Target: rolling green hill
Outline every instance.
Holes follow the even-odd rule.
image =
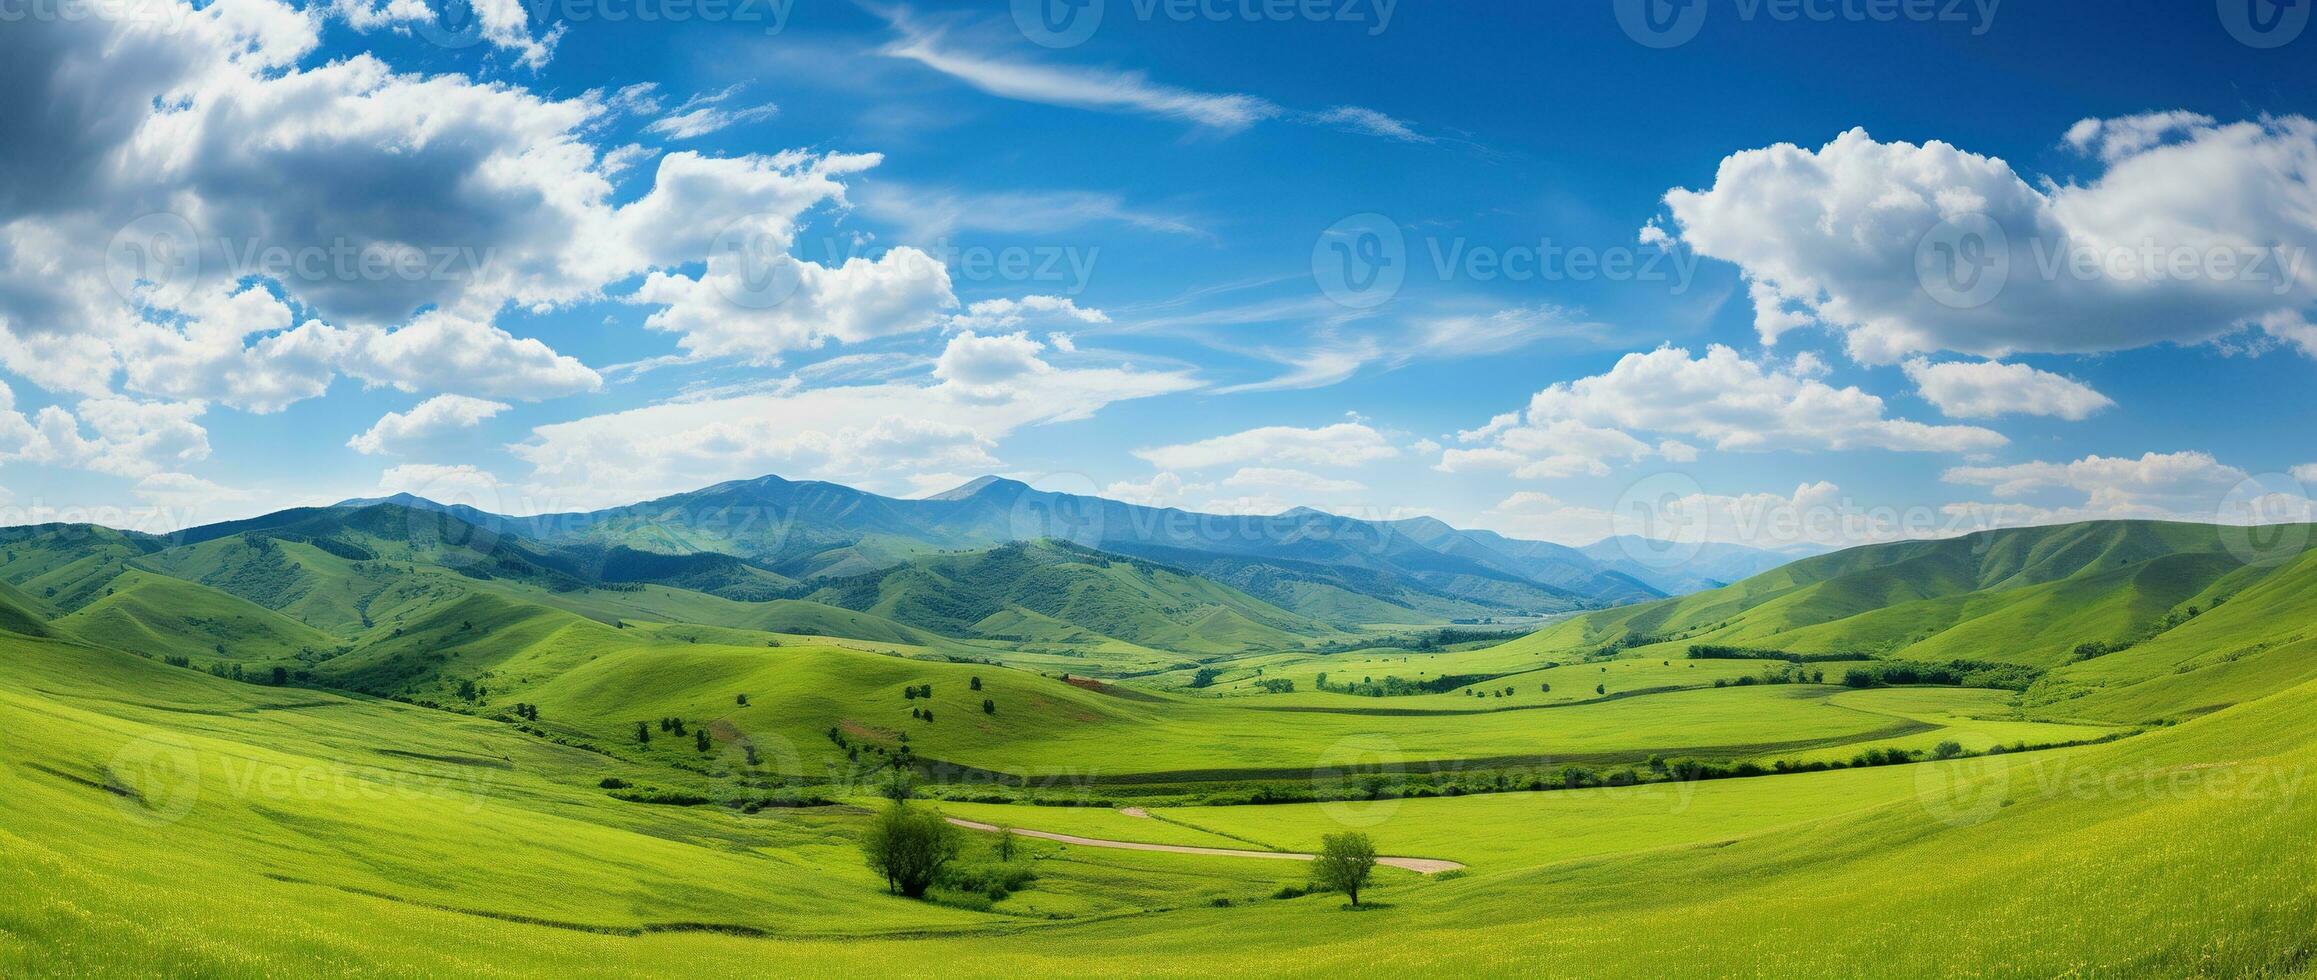
[[[1096,648],[1113,643],[1194,653],[1224,653],[1299,646],[1344,637],[1341,632],[1220,584],[1155,563],[1119,557],[1050,540],[919,559],[884,571],[815,584],[796,598],[861,611],[942,635]]]

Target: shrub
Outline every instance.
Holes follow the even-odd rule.
[[[959,849],[958,831],[934,811],[914,807],[897,799],[876,820],[861,844],[870,867],[885,877],[890,893],[918,899],[938,880],[944,868],[955,859]]]

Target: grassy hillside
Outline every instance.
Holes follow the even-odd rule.
[[[1194,653],[1221,653],[1296,646],[1343,637],[1340,632],[1222,585],[1154,563],[1118,557],[1051,541],[1004,546],[986,551],[923,558],[882,572],[822,583],[796,595],[801,599],[861,611],[943,635],[995,639],[1013,643],[1100,647],[1113,642]]]
[[[1580,615],[1518,641],[1519,650],[1560,653],[1619,646],[1680,648],[1696,642],[1812,653],[1848,653],[1910,659],[1970,659],[2055,667],[2078,657],[2078,645],[2133,643],[2165,628],[2169,617],[2279,572],[2275,566],[2248,567],[2231,553],[2219,528],[2135,521],[2097,523],[1986,532],[1953,539],[1863,547],[1796,562],[1722,589],[1637,606]]]
[[[1412,969],[1494,973],[1688,975],[1768,963],[1785,976],[1964,973],[2255,974],[2292,972],[2317,922],[2312,812],[2278,781],[2317,762],[2307,686],[2112,746],[1881,769],[1683,785],[1319,806],[1157,810],[1152,839],[1217,837],[1292,848],[1349,825],[1369,831],[1387,852],[1432,854],[1469,863],[1465,875],[1438,881],[1390,872],[1375,887],[1376,912],[1345,914],[1330,897],[1265,898],[1302,869],[1293,864],[1042,845],[1030,915],[886,898],[849,846],[862,818],[846,808],[749,816],[620,803],[592,786],[606,776],[640,776],[636,766],[523,738],[496,724],[404,706],[236,685],[117,654],[15,642],[0,687],[0,716],[14,747],[0,783],[0,968],[11,974],[542,973],[690,974],[772,970],[908,972],[925,966],[1031,975],[1096,972],[1401,974]],[[982,808],[975,819],[1085,831],[1069,811]],[[1897,922],[1933,944],[1828,922]],[[1105,834],[1131,834],[1134,817],[1101,822]]]

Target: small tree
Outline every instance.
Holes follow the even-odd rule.
[[[1364,833],[1349,832],[1323,836],[1323,847],[1315,862],[1315,877],[1323,884],[1346,893],[1353,907],[1359,906],[1359,891],[1368,883],[1376,863],[1376,853],[1370,838]]]
[[[639,744],[648,745],[651,740],[651,736],[648,725],[644,722],[636,722],[635,739]]]
[[[744,693],[736,695],[736,706],[745,707],[749,705],[748,695]]]
[[[969,678],[969,687],[971,691],[977,692],[982,690],[982,681],[977,675]]]
[[[695,742],[697,751],[702,753],[709,752],[711,745],[709,731],[704,727],[695,730]]]
[[[1015,856],[1017,838],[1013,828],[1000,828],[995,846],[995,851],[1001,862],[1011,862]]]
[[[903,801],[895,801],[878,818],[863,841],[863,850],[870,866],[886,878],[890,893],[915,898],[922,897],[944,866],[956,857],[959,849],[957,830],[933,810],[913,807]]]
[[[994,701],[990,699],[985,698],[982,704],[982,710],[987,714],[994,715],[995,711]]]

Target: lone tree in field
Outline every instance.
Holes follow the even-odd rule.
[[[1359,891],[1368,883],[1376,863],[1376,853],[1370,838],[1362,833],[1349,832],[1323,836],[1323,848],[1314,863],[1316,879],[1326,885],[1346,893],[1353,907],[1359,906]]]
[[[922,897],[943,867],[956,857],[959,849],[957,829],[932,810],[913,807],[904,802],[895,801],[878,818],[862,843],[870,867],[886,877],[890,893],[915,898]]]

